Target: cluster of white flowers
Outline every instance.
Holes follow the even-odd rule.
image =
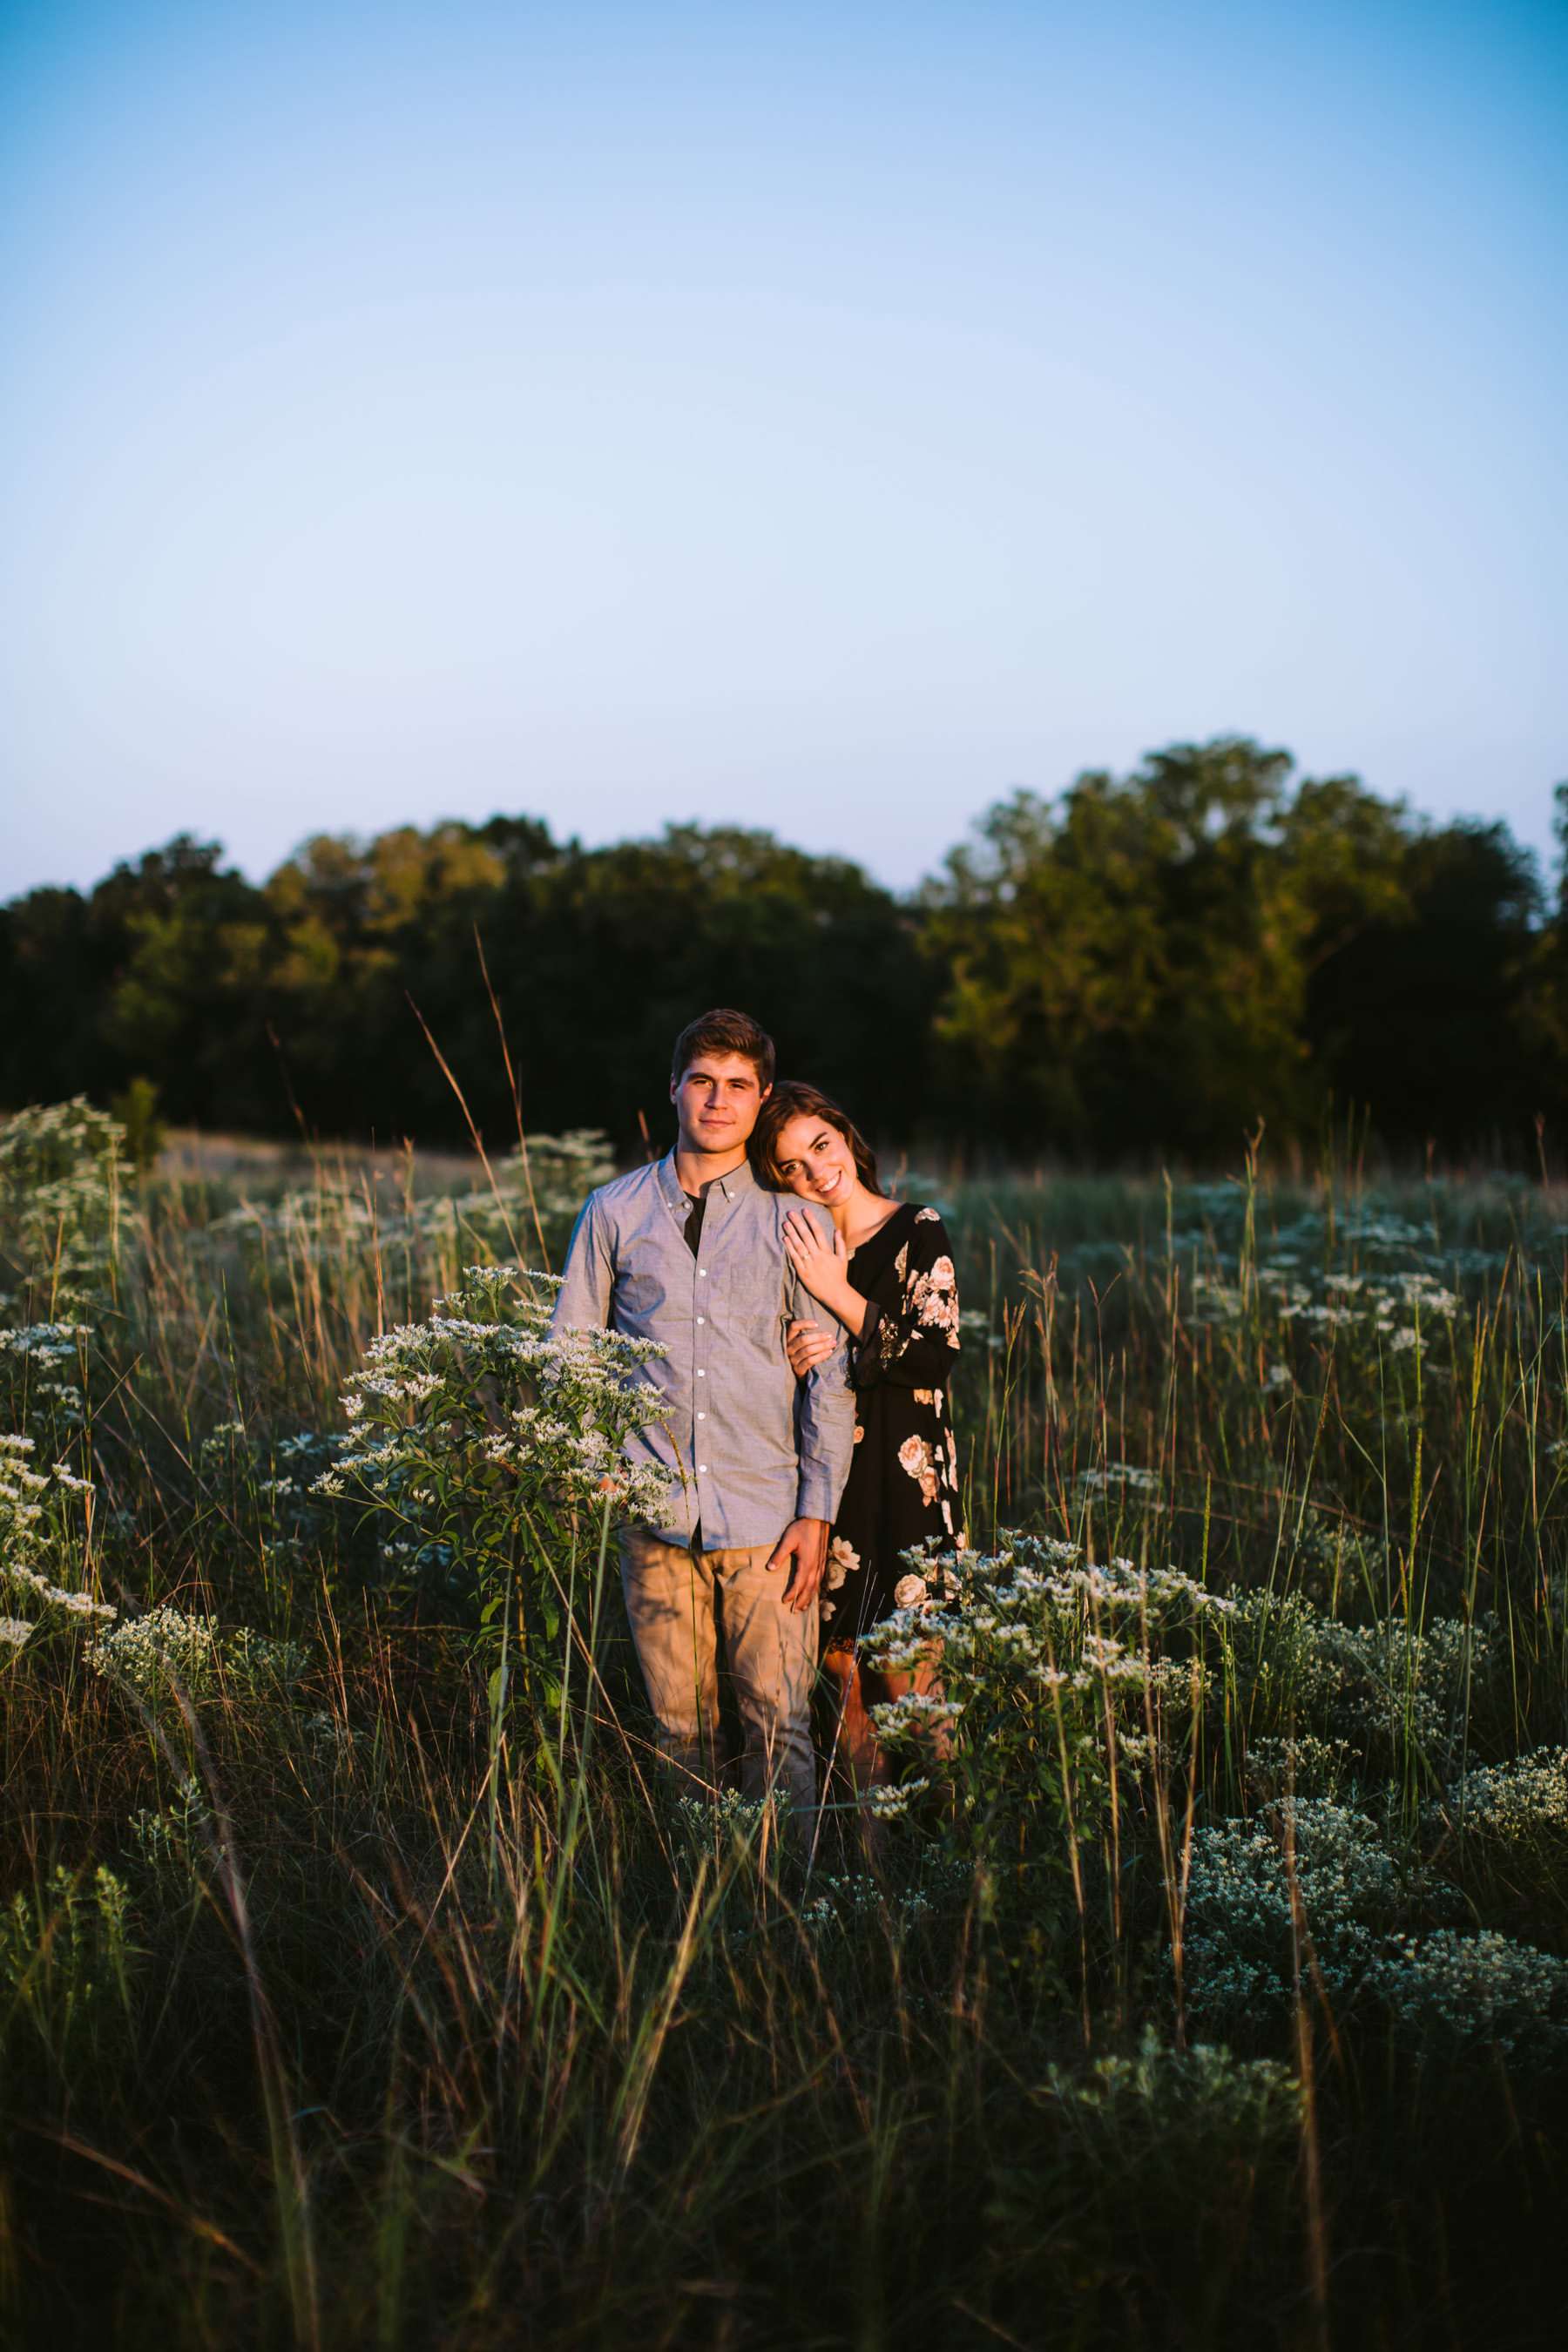
[[[90,1593],[58,1584],[35,1564],[40,1555],[39,1533],[44,1496],[53,1483],[67,1489],[85,1489],[89,1485],[58,1465],[47,1475],[32,1468],[27,1457],[35,1450],[32,1438],[7,1433],[0,1436],[0,1586],[16,1596],[42,1603],[46,1612],[58,1612],[68,1621],[115,1620],[117,1610]],[[5,1619],[12,1631],[4,1637],[17,1650],[23,1646],[37,1626],[30,1621]]]
[[[1387,1339],[1396,1353],[1419,1344],[1422,1324],[1452,1319],[1460,1305],[1458,1296],[1426,1270],[1382,1275],[1331,1271],[1320,1277],[1323,1297],[1316,1297],[1294,1267],[1276,1259],[1259,1267],[1258,1283],[1282,1322],[1297,1319],[1330,1328],[1361,1325],[1375,1339]]]
[[[770,1817],[776,1819],[787,1814],[791,1801],[788,1790],[781,1783],[763,1798],[749,1799],[731,1787],[708,1793],[681,1795],[677,1801],[677,1818],[700,1846],[710,1846],[715,1832],[745,1843],[754,1843]]]
[[[417,1527],[439,1486],[446,1493],[500,1471],[549,1490],[557,1500],[658,1525],[672,1508],[669,1476],[653,1463],[627,1459],[625,1441],[662,1416],[659,1400],[644,1369],[663,1352],[658,1344],[597,1328],[551,1334],[549,1316],[558,1281],[506,1265],[467,1269],[467,1290],[437,1301],[428,1321],[398,1328],[374,1339],[343,1400],[353,1435],[335,1464],[314,1482],[314,1492],[334,1496],[352,1493],[391,1505]]]
[[[880,1783],[872,1785],[865,1793],[864,1801],[868,1811],[877,1820],[889,1820],[902,1817],[918,1797],[931,1786],[929,1778],[914,1778],[897,1784]]]
[[[1173,1567],[1142,1569],[1127,1559],[1086,1563],[1079,1546],[1043,1537],[1009,1534],[994,1554],[907,1552],[921,1598],[872,1626],[861,1643],[866,1660],[886,1673],[931,1667],[940,1687],[877,1705],[873,1717],[883,1742],[954,1782],[967,1817],[1000,1820],[1018,1807],[1068,1801],[1081,1825],[1109,1801],[1117,1759],[1139,1773],[1171,1760],[1164,1737],[1205,1704],[1212,1676],[1200,1653],[1205,1621],[1227,1619],[1235,1605]],[[1042,1729],[1058,1767],[1041,1778],[1039,1751]],[[908,1783],[879,1801],[904,1809]]]
[[[751,1866],[765,1856],[774,1860],[793,1832],[790,1792],[783,1783],[775,1783],[765,1796],[751,1800],[732,1787],[678,1796],[673,1811],[677,1835],[676,1856],[689,1882],[699,1864],[717,1864],[738,1884],[750,1884]]]
[[[1252,1701],[1254,1719],[1281,1720],[1292,1713],[1321,1733],[1353,1741],[1364,1750],[1374,1743],[1416,1746],[1428,1757],[1442,1759],[1460,1736],[1466,1693],[1487,1678],[1500,1650],[1500,1630],[1495,1619],[1433,1620],[1418,1631],[1397,1618],[1353,1627],[1320,1613],[1300,1591],[1280,1595],[1260,1591],[1238,1597],[1230,1631],[1234,1669]]]
[[[1503,1254],[1440,1243],[1435,1231],[1363,1201],[1339,1204],[1331,1231],[1321,1210],[1306,1210],[1251,1253],[1247,1203],[1237,1187],[1222,1197],[1210,1187],[1194,1187],[1188,1196],[1205,1222],[1171,1234],[1169,1257],[1184,1269],[1185,1320],[1194,1325],[1236,1326],[1253,1308],[1276,1327],[1282,1340],[1292,1325],[1315,1336],[1342,1333],[1386,1357],[1426,1353],[1427,1339],[1461,1312],[1460,1282],[1471,1276],[1495,1277],[1505,1262]],[[1267,1384],[1282,1391],[1294,1382],[1289,1363],[1277,1360],[1264,1376]]]
[[[58,1587],[26,1564],[16,1561],[0,1562],[0,1578],[10,1582],[15,1589],[32,1593],[48,1608],[60,1611],[68,1618],[112,1622],[119,1613],[114,1605],[99,1601],[86,1591]]]
[[[1150,2023],[1135,2056],[1107,2055],[1079,2074],[1053,2064],[1047,2077],[1050,2095],[1076,2128],[1097,2135],[1105,2130],[1120,2138],[1140,2128],[1159,2138],[1178,2128],[1187,2139],[1194,2131],[1262,2143],[1291,2137],[1300,2127],[1302,2093],[1287,2067],[1268,2060],[1239,2061],[1226,2048],[1199,2043],[1179,2053],[1164,2046]]]
[[[47,1322],[0,1330],[0,1374],[5,1377],[18,1414],[24,1408],[36,1425],[52,1423],[70,1427],[80,1426],[85,1419],[85,1403],[79,1381],[62,1377],[66,1370],[79,1369],[82,1348],[92,1335],[89,1327],[74,1323]]]
[[[461,1250],[526,1246],[534,1233],[535,1215],[553,1245],[591,1191],[611,1180],[616,1171],[603,1131],[584,1129],[559,1136],[541,1135],[495,1166],[495,1182],[461,1194],[405,1194],[395,1202],[377,1201],[357,1177],[323,1175],[310,1188],[289,1192],[272,1203],[247,1202],[218,1225],[259,1252],[279,1244],[289,1257],[341,1273],[346,1265],[392,1259],[424,1264],[434,1258],[451,1265]]]
[[[961,1712],[961,1705],[956,1699],[928,1693],[911,1692],[893,1700],[875,1703],[869,1711],[879,1734],[884,1740],[894,1741],[950,1727]]]
[[[157,1607],[140,1617],[118,1624],[94,1643],[88,1654],[89,1662],[100,1675],[123,1682],[146,1700],[174,1681],[193,1697],[211,1688],[217,1678],[220,1653],[212,1628],[206,1619],[187,1615],[167,1606]]]
[[[1194,1841],[1185,1934],[1187,2000],[1191,2013],[1212,2022],[1280,2020],[1295,1998],[1291,1964],[1292,1907],[1284,1830],[1293,1831],[1295,1884],[1323,1988],[1335,2009],[1374,2002],[1398,2032],[1426,2041],[1529,2048],[1536,2056],[1568,2045],[1568,1961],[1490,1931],[1465,1935],[1445,1926],[1417,1936],[1411,1920],[1453,1896],[1418,1862],[1385,1841],[1368,1816],[1328,1799],[1282,1800],[1258,1822],[1230,1822],[1200,1831]],[[1513,1800],[1528,1780],[1505,1774],[1500,1815],[1506,1823],[1520,1818]],[[1563,1755],[1552,1759],[1561,1808]]]
[[[1453,1828],[1462,1835],[1484,1836],[1510,1845],[1546,1833],[1557,1839],[1568,1832],[1568,1747],[1541,1748],[1500,1764],[1474,1768],[1448,1788],[1442,1801],[1426,1807],[1425,1820],[1428,1828]]]
[[[245,1626],[223,1635],[208,1620],[160,1605],[141,1617],[120,1623],[99,1637],[87,1654],[98,1672],[130,1687],[142,1701],[152,1702],[174,1686],[193,1698],[211,1692],[224,1677],[254,1698],[289,1689],[309,1670],[309,1654],[297,1643],[268,1638]]]
[[[1150,1673],[1149,1639],[1173,1621],[1189,1625],[1201,1616],[1227,1616],[1236,1605],[1172,1567],[1141,1570],[1126,1559],[1084,1565],[1080,1548],[1047,1538],[1014,1535],[997,1554],[952,1554],[940,1563],[956,1590],[943,1606],[931,1598],[895,1611],[870,1631],[862,1645],[867,1655],[888,1671],[901,1671],[930,1657],[940,1642],[944,1682],[956,1689],[966,1679],[986,1680],[998,1664],[1012,1676],[1026,1675],[1039,1688],[1085,1691],[1103,1682],[1144,1685]],[[1159,1687],[1175,1687],[1190,1671],[1173,1661]],[[929,1589],[934,1585],[929,1560],[913,1552],[903,1556],[921,1568]]]
[[[966,1897],[972,1882],[968,1869],[931,1870],[919,1885],[886,1891],[872,1875],[815,1874],[811,1895],[801,1906],[800,1921],[816,1941],[838,1937],[850,1943],[860,1943],[868,1927],[890,1927],[901,1931],[936,1917],[957,1896]]]
[[[1443,1928],[1418,1941],[1396,1935],[1378,1966],[1375,1984],[1396,2031],[1427,2043],[1484,2044],[1508,2053],[1521,2046],[1535,2058],[1568,2048],[1568,1961],[1489,1930],[1468,1936]]]
[[[43,1507],[37,1497],[47,1488],[48,1479],[34,1469],[25,1457],[35,1450],[33,1439],[16,1434],[0,1434],[0,1557],[8,1559],[17,1557],[28,1542]]]
[[[1334,1793],[1351,1771],[1352,1751],[1349,1743],[1306,1733],[1289,1737],[1266,1737],[1252,1742],[1247,1756],[1247,1775],[1249,1785],[1266,1798],[1283,1795],[1318,1796]]]
[[[1190,1712],[1201,1710],[1215,1683],[1215,1670],[1199,1656],[1183,1657],[1165,1655],[1152,1658],[1146,1665],[1144,1680],[1151,1696],[1166,1717],[1184,1710]]]
[[[1468,1181],[1457,1189],[1438,1181],[1426,1188],[1431,1213],[1424,1223],[1413,1222],[1373,1188],[1335,1201],[1331,1208],[1296,1202],[1294,1214],[1272,1223],[1268,1238],[1258,1244],[1261,1270],[1293,1276],[1304,1261],[1310,1273],[1340,1261],[1352,1274],[1415,1269],[1439,1287],[1446,1280],[1499,1276],[1517,1255],[1524,1189],[1516,1179],[1498,1175],[1480,1187]],[[1183,1218],[1194,1212],[1197,1221],[1173,1226],[1169,1255],[1180,1263],[1242,1246],[1249,1218],[1246,1193],[1232,1181],[1183,1186],[1179,1197]],[[1507,1243],[1489,1249],[1458,1234],[1474,1234],[1481,1213],[1488,1212],[1508,1231]],[[1251,1223],[1261,1226],[1260,1206],[1284,1206],[1289,1196],[1259,1194],[1254,1198]]]
[[[1074,1486],[1080,1496],[1121,1489],[1140,1496],[1157,1497],[1162,1492],[1162,1482],[1157,1473],[1122,1462],[1115,1462],[1100,1468],[1086,1468],[1075,1474]]]
[[[1257,1821],[1232,1820],[1200,1829],[1193,1838],[1184,1937],[1187,2000],[1194,2014],[1214,2024],[1283,2016],[1294,1999],[1291,1966],[1293,1913],[1285,1832],[1291,1831],[1296,1887],[1325,1989],[1335,2005],[1349,2002],[1364,1988],[1383,1942],[1432,1891],[1418,1864],[1391,1850],[1367,1815],[1331,1799],[1298,1797],[1281,1801]]]
[[[117,1249],[123,1127],[79,1097],[65,1103],[25,1108],[0,1124],[0,1257],[9,1258],[25,1278],[47,1286],[56,1302],[81,1300],[102,1275]]]

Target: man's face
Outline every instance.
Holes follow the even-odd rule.
[[[756,1122],[764,1096],[755,1066],[746,1057],[730,1053],[698,1055],[671,1085],[671,1099],[676,1107],[681,1141],[691,1150],[715,1154],[737,1150],[744,1146]]]

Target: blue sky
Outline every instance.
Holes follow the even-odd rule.
[[[1544,849],[1552,782],[1568,773],[1568,8],[1533,5],[1100,5],[570,6],[0,4],[0,893],[94,875],[181,827],[218,837],[259,874],[308,833],[527,810],[594,842],[687,818],[757,824],[911,884],[994,798],[1179,740],[1244,730],[1434,812],[1498,814]]]

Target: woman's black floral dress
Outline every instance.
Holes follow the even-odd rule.
[[[911,1573],[899,1554],[934,1537],[943,1551],[963,1548],[955,1448],[945,1386],[960,1343],[956,1277],[948,1237],[937,1211],[906,1202],[848,1259],[848,1281],[869,1303],[866,1326],[852,1352],[851,1373],[858,1396],[853,1464],[833,1530],[821,1606],[824,1648],[845,1647],[896,1607],[909,1605],[928,1590],[921,1579],[900,1593]]]

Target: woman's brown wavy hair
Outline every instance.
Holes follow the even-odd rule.
[[[844,1110],[818,1088],[801,1082],[780,1081],[764,1101],[748,1146],[754,1172],[763,1185],[778,1192],[788,1190],[777,1160],[777,1142],[784,1125],[797,1117],[815,1118],[837,1129],[849,1146],[859,1180],[871,1193],[885,1198],[879,1176],[876,1155]]]

